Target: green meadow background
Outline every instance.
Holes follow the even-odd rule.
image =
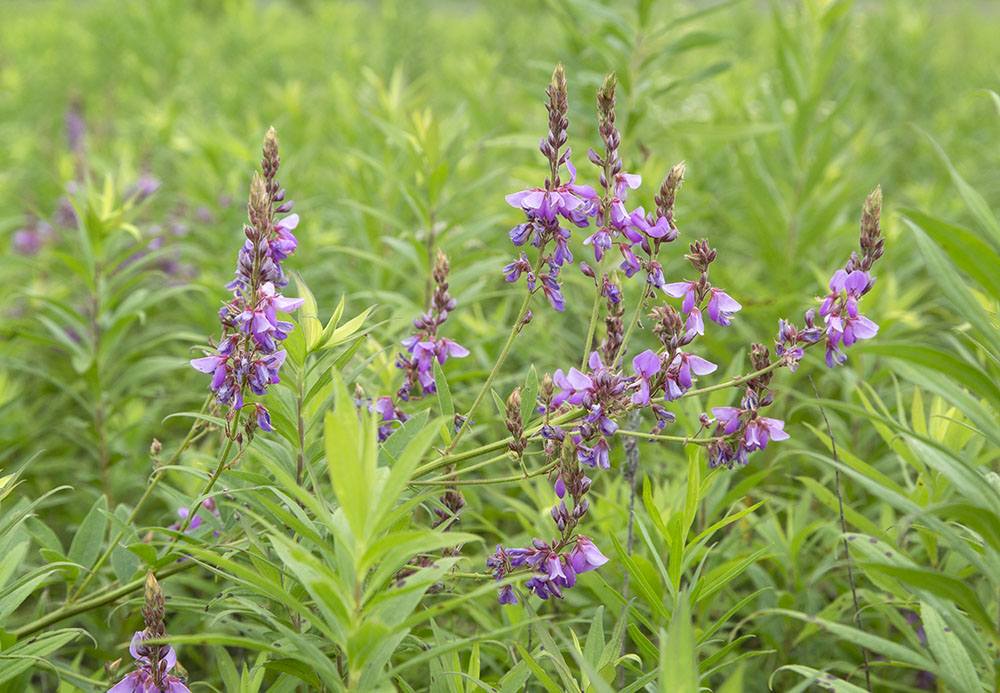
[[[613,560],[557,603],[535,603],[541,626],[484,591],[415,626],[392,656],[383,690],[541,690],[670,690],[680,660],[674,586],[692,588],[690,626],[701,686],[720,691],[816,690],[818,671],[836,676],[835,691],[864,690],[867,658],[873,690],[996,690],[1000,636],[1000,331],[996,325],[1000,291],[1000,149],[1000,4],[941,0],[709,2],[595,0],[483,2],[116,2],[0,2],[0,267],[6,288],[0,305],[0,477],[19,472],[20,485],[0,489],[0,691],[106,690],[104,662],[128,656],[124,644],[138,628],[139,591],[51,626],[82,630],[33,655],[15,635],[64,603],[95,557],[76,538],[102,493],[109,494],[108,531],[115,531],[146,489],[153,438],[174,450],[191,422],[169,414],[201,407],[208,383],[185,363],[218,327],[216,316],[241,241],[248,184],[265,130],[273,124],[281,141],[281,179],[301,216],[298,252],[286,263],[314,293],[324,323],[344,296],[346,319],[375,304],[366,336],[344,367],[370,398],[395,391],[394,349],[420,311],[435,246],[451,258],[451,292],[458,302],[446,332],[473,353],[447,373],[458,411],[469,404],[496,357],[522,296],[499,271],[515,254],[506,232],[520,220],[503,195],[543,181],[547,168],[536,147],[547,128],[543,93],[556,63],[563,62],[569,87],[570,141],[581,177],[595,182],[585,149],[598,143],[594,96],[606,72],[616,71],[623,161],[646,182],[637,199],[647,208],[670,165],[687,162],[676,213],[681,235],[663,266],[669,282],[686,278],[685,244],[705,236],[720,253],[712,278],[745,306],[730,331],[710,330],[698,352],[720,365],[720,376],[743,372],[750,340],[772,344],[779,316],[798,321],[856,246],[861,204],[881,184],[886,252],[864,311],[882,327],[877,338],[850,350],[848,366],[831,371],[811,352],[796,374],[780,373],[776,409],[793,438],[753,457],[749,468],[711,476],[702,468],[690,540],[678,542],[670,521],[684,515],[693,473],[683,450],[642,444],[631,586],[623,593],[626,565],[611,544],[627,541],[629,496],[617,445],[612,470],[596,481],[588,529]],[[200,566],[165,579],[169,634],[193,637],[177,647],[193,691],[320,690],[311,679],[291,676],[237,637],[265,642],[266,627],[223,595],[249,596]],[[461,571],[481,572],[494,544],[519,545],[545,530],[552,490],[543,477],[523,484],[470,487],[460,529],[483,539],[464,546]],[[533,366],[539,374],[575,364],[583,347],[593,293],[589,279],[567,270],[565,314],[537,305],[494,387],[504,397]],[[187,449],[129,531],[137,537],[173,522],[215,460],[211,437]],[[65,211],[72,198],[85,225],[120,204],[136,181],[153,179],[156,192],[115,219],[115,233],[85,249]],[[507,435],[489,400],[475,419],[479,444]],[[104,595],[142,565],[102,567],[89,589]],[[862,628],[857,629],[835,482],[838,471]],[[614,671],[597,655],[622,629],[628,658]],[[715,392],[679,414],[683,421],[732,399]],[[153,239],[156,252],[121,266],[114,261]],[[837,443],[836,461],[810,381],[814,381]],[[727,515],[752,510],[697,542],[694,537]],[[83,135],[72,144],[66,123],[78,117]],[[25,228],[42,240],[36,250],[22,247]],[[445,583],[444,593],[470,594],[473,586]],[[95,310],[103,339],[91,341]],[[577,262],[589,254],[574,235]],[[251,456],[242,469],[263,472]],[[655,343],[648,334],[632,353]]]

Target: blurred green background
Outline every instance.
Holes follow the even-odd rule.
[[[726,372],[743,368],[748,341],[772,342],[779,316],[797,320],[856,245],[861,203],[877,184],[884,188],[886,253],[865,312],[882,326],[877,342],[953,346],[952,334],[965,331],[897,212],[910,207],[964,226],[976,224],[936,146],[992,208],[1000,202],[996,149],[998,102],[984,89],[1000,89],[1000,4],[968,1],[802,2],[557,1],[465,2],[94,1],[0,4],[0,241],[6,290],[0,305],[0,467],[14,471],[39,452],[24,486],[30,496],[69,481],[84,498],[74,505],[51,504],[41,517],[66,540],[101,488],[99,457],[111,468],[114,497],[130,502],[144,489],[150,441],[179,439],[186,428],[166,414],[200,406],[206,382],[184,365],[192,347],[217,330],[216,314],[241,238],[247,186],[266,127],[274,125],[281,141],[281,179],[300,214],[299,251],[288,263],[314,291],[324,320],[344,293],[349,316],[374,303],[381,327],[370,335],[358,359],[374,356],[358,380],[373,398],[399,386],[391,351],[422,308],[432,246],[451,257],[451,292],[459,301],[446,333],[473,351],[450,385],[458,401],[470,400],[494,360],[520,299],[498,270],[515,255],[506,233],[519,220],[502,196],[545,179],[546,166],[536,147],[546,128],[544,90],[556,62],[564,63],[569,86],[571,143],[583,183],[596,178],[584,155],[596,142],[595,92],[607,71],[616,71],[624,167],[646,181],[636,199],[648,209],[660,180],[681,159],[688,173],[676,207],[682,245],[705,236],[719,252],[712,279],[745,305],[731,332],[710,331],[701,349]],[[798,474],[830,480],[832,472],[801,451],[817,442],[801,423],[819,421],[807,396],[779,403],[796,441],[754,459],[754,484],[741,492],[774,500],[746,541],[773,551],[750,571],[748,585],[774,587],[765,602],[812,613],[843,597],[843,575],[825,580],[814,568],[830,569],[838,526],[832,512],[812,516]],[[90,190],[128,194],[138,183],[153,192],[127,214],[132,239],[119,248],[125,258],[150,242],[156,256],[116,286],[117,263],[97,268],[98,281],[116,287],[104,309],[129,317],[99,347],[95,369],[78,353],[94,311],[92,286],[71,268],[80,254],[67,205]],[[568,367],[580,357],[591,303],[589,279],[565,272],[566,313],[535,307],[536,323],[520,339],[495,389],[509,393],[532,363],[540,373]],[[857,391],[888,402],[893,414],[914,411],[913,391],[927,384],[867,347],[858,347],[847,367],[830,373],[815,354],[778,389],[807,393],[810,374],[824,397],[857,405]],[[529,531],[544,518],[510,519],[509,514],[535,504],[531,488],[517,504],[500,491],[472,491],[468,531]],[[862,459],[885,460],[895,449],[868,423],[831,411],[838,442]],[[824,652],[821,642],[794,640],[781,621],[764,621],[768,660],[761,673]],[[603,489],[602,530],[621,536],[625,488],[616,480]],[[682,453],[665,453],[647,470],[667,499],[684,469]],[[860,487],[848,493],[882,530],[892,515]],[[688,278],[680,244],[664,264],[669,282]],[[101,658],[125,638],[117,621],[100,638]],[[955,419],[954,402],[925,396],[928,410]],[[766,675],[750,671],[746,690],[764,690]],[[490,625],[496,609],[484,601],[475,621]],[[169,521],[179,497],[164,498],[158,512]],[[484,412],[479,441],[500,429]],[[190,668],[203,677],[211,665],[192,656]],[[590,254],[575,240],[577,262]]]

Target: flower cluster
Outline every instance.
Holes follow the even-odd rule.
[[[884,240],[881,236],[879,221],[882,201],[881,189],[877,188],[867,199],[862,213],[860,243],[861,256],[853,252],[844,269],[836,271],[829,283],[830,292],[825,298],[819,312],[826,322],[826,362],[829,367],[844,363],[847,358],[839,346],[850,347],[859,340],[873,338],[878,333],[878,325],[858,312],[858,303],[874,286],[875,278],[870,275],[871,268],[884,252]]]
[[[430,309],[412,321],[417,333],[403,340],[402,344],[412,356],[407,357],[402,354],[397,355],[396,367],[405,371],[404,383],[396,393],[401,400],[408,401],[414,385],[419,384],[425,394],[436,393],[436,387],[433,374],[433,364],[435,360],[442,366],[449,357],[462,358],[469,355],[469,351],[458,343],[438,335],[438,329],[447,320],[449,313],[455,309],[457,302],[448,292],[448,277],[450,266],[446,256],[438,249],[436,262],[432,273],[435,287],[430,303]]]
[[[528,548],[506,548],[498,544],[494,554],[487,558],[487,564],[498,583],[519,569],[531,571],[531,577],[524,584],[524,588],[544,600],[553,597],[563,598],[563,589],[574,587],[578,575],[594,570],[609,561],[590,538],[575,531],[577,526],[589,509],[589,500],[585,497],[591,487],[591,481],[580,466],[576,443],[570,438],[563,438],[561,453],[554,480],[554,489],[559,501],[550,512],[559,534],[548,543],[536,537]],[[500,588],[498,600],[502,604],[517,605],[518,598],[511,584]],[[554,441],[549,440],[550,452],[554,452]]]
[[[145,603],[142,609],[146,627],[133,635],[129,650],[137,667],[136,671],[129,673],[119,682],[109,689],[108,693],[148,693],[155,691],[162,693],[191,693],[183,678],[167,673],[177,665],[177,658],[172,646],[146,642],[152,639],[163,639],[165,635],[164,621],[165,611],[163,594],[152,572],[148,572],[145,589]]]
[[[301,306],[304,299],[288,299],[277,292],[289,283],[279,264],[296,249],[297,242],[292,232],[300,221],[297,213],[281,218],[277,216],[291,211],[294,202],[285,200],[285,191],[275,178],[280,163],[276,133],[271,127],[266,136],[263,149],[262,175],[255,172],[251,183],[248,209],[250,224],[244,226],[246,240],[239,252],[235,279],[225,287],[233,291],[233,298],[220,309],[219,316],[224,332],[216,354],[190,360],[196,370],[213,375],[210,387],[220,405],[230,407],[226,417],[231,421],[237,411],[243,407],[246,389],[258,396],[266,394],[269,385],[279,382],[279,370],[286,357],[286,350],[278,350],[278,343],[286,338],[293,324],[279,319],[278,314],[291,312]],[[247,425],[249,431],[254,424],[265,431],[273,430],[267,408],[254,403],[255,418]]]
[[[585,228],[593,216],[595,231],[582,242],[593,247],[601,274],[582,261],[579,269],[594,281],[596,292],[590,330],[596,325],[602,296],[606,301],[606,335],[596,351],[591,351],[593,332],[587,336],[588,357],[584,366],[544,376],[537,397],[545,423],[537,429],[559,499],[551,514],[560,534],[549,542],[535,538],[527,548],[498,548],[486,561],[498,582],[523,569],[532,573],[524,588],[542,599],[563,596],[563,589],[574,586],[577,575],[608,562],[589,538],[575,532],[589,505],[590,479],[583,474],[583,468],[611,469],[611,444],[616,433],[659,441],[689,442],[707,447],[710,467],[742,468],[750,453],[767,448],[768,442],[788,439],[784,421],[761,414],[775,399],[769,383],[779,366],[795,371],[806,347],[827,340],[827,363],[842,362],[840,348],[875,335],[878,326],[858,313],[858,302],[873,286],[869,270],[884,250],[879,228],[881,193],[877,189],[866,203],[862,220],[861,249],[830,281],[830,292],[819,311],[827,325],[816,326],[816,310],[806,312],[802,329],[781,319],[773,359],[764,344],[751,344],[750,359],[754,371],[736,381],[695,391],[742,385],[745,391],[739,406],[716,407],[700,416],[701,429],[686,437],[660,435],[660,431],[676,418],[665,406],[691,393],[696,378],[715,372],[718,366],[692,351],[690,345],[706,332],[706,319],[727,328],[743,305],[710,280],[710,267],[718,255],[705,238],[690,244],[686,258],[695,270],[695,279],[667,282],[658,258],[661,245],[679,238],[673,207],[686,170],[683,163],[673,166],[659,188],[655,211],[648,215],[641,206],[630,212],[626,206],[627,191],[639,188],[641,178],[625,172],[618,151],[622,139],[615,125],[615,76],[609,74],[598,92],[597,109],[604,154],[589,150],[589,160],[600,169],[600,194],[576,183],[576,171],[569,162],[569,150],[559,153],[567,138],[565,79],[559,66],[548,89],[549,133],[539,147],[551,165],[545,187],[507,195],[507,202],[524,210],[528,220],[514,228],[509,237],[518,248],[529,242],[539,250],[534,265],[526,252],[504,268],[509,283],[526,275],[530,298],[540,284],[551,304],[559,311],[565,306],[556,275],[564,263],[572,259],[569,231],[560,225],[560,218]],[[631,358],[632,375],[625,375],[623,360],[641,311],[660,292],[680,301],[679,310],[664,301],[650,307],[651,330],[661,345],[657,350],[647,349]],[[603,272],[604,255],[617,245],[623,259],[618,269],[628,278],[643,272],[645,279],[636,312],[626,329],[622,287],[616,272]],[[533,435],[524,430],[520,388],[507,399],[505,423],[510,435],[507,445],[512,458],[522,463]],[[636,432],[642,410],[649,410],[656,420],[651,434]],[[511,585],[503,585],[498,598],[502,604],[516,604],[519,597]],[[564,163],[571,173],[570,182],[562,185],[558,173]],[[629,415],[629,430],[620,430],[617,420]],[[547,254],[548,244],[555,241],[556,252]],[[711,430],[711,438],[696,435]]]
[[[596,192],[589,186],[576,184],[576,170],[570,160],[571,148],[560,149],[567,143],[568,117],[567,88],[563,69],[560,64],[555,70],[552,80],[546,91],[549,101],[546,105],[549,117],[548,136],[540,140],[539,149],[549,162],[550,171],[543,188],[531,188],[507,195],[505,199],[510,205],[523,211],[527,220],[513,228],[509,235],[514,245],[519,247],[528,242],[539,250],[538,264],[532,265],[523,251],[518,259],[502,268],[508,282],[517,281],[524,273],[530,291],[535,292],[539,282],[544,295],[555,310],[562,311],[565,307],[559,275],[562,266],[574,260],[568,245],[572,233],[560,224],[560,218],[580,228],[588,226],[590,217],[596,214]],[[569,172],[569,181],[564,183],[559,174],[564,164]],[[552,253],[545,254],[551,242],[556,247]],[[544,265],[547,271],[540,272]]]
[[[714,407],[711,411],[716,418],[715,439],[708,447],[709,467],[739,468],[746,465],[748,453],[765,448],[770,440],[779,441],[789,439],[789,434],[784,431],[784,421],[759,415],[760,410],[772,404],[775,397],[768,387],[774,371],[768,371],[748,382],[740,407]],[[755,370],[765,370],[771,364],[768,351],[763,345],[753,344],[751,348],[751,362]]]

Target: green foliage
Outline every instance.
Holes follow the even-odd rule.
[[[867,690],[912,691],[926,685],[957,691],[994,690],[1000,680],[1000,454],[1000,189],[993,164],[1000,99],[994,91],[998,20],[980,3],[802,1],[692,3],[662,0],[481,3],[174,2],[70,2],[5,3],[0,32],[0,238],[7,289],[0,330],[0,691],[104,690],[132,668],[126,645],[137,629],[145,570],[156,571],[167,595],[167,632],[195,690],[289,693],[308,690],[523,691]],[[796,377],[779,375],[791,440],[736,473],[708,470],[699,447],[640,442],[634,499],[622,444],[612,447],[612,472],[595,475],[588,529],[612,560],[559,599],[501,608],[484,561],[496,543],[521,547],[552,532],[548,509],[559,501],[533,447],[521,460],[507,456],[506,395],[520,386],[522,427],[537,437],[544,375],[579,361],[593,288],[579,273],[565,273],[566,313],[534,311],[453,457],[440,459],[501,348],[522,296],[501,280],[513,218],[502,194],[540,182],[541,87],[559,60],[569,79],[571,136],[582,183],[596,178],[583,153],[597,138],[592,94],[607,71],[617,71],[624,166],[647,181],[636,201],[651,210],[656,183],[674,162],[686,159],[688,175],[676,212],[683,244],[706,235],[720,254],[712,275],[745,305],[732,330],[742,340],[768,343],[778,316],[794,319],[856,243],[856,204],[879,181],[885,188],[887,253],[866,310],[882,327],[878,339],[852,350],[849,368],[828,372],[810,350]],[[187,362],[218,328],[215,317],[240,244],[256,138],[273,122],[282,139],[282,179],[303,218],[289,292],[302,298],[281,379],[266,398],[276,431],[219,447],[226,419]],[[472,354],[432,369],[438,393],[412,405],[411,417],[382,445],[369,403],[399,387],[398,343],[427,304],[436,249],[451,258],[451,290],[458,302],[446,330]],[[681,404],[676,430],[696,430],[699,413],[735,402],[738,393],[725,389]],[[710,332],[704,354],[730,376],[744,372],[744,357]],[[35,254],[19,248],[15,234],[42,221],[53,226]],[[198,531],[181,531],[177,511],[212,499]],[[465,496],[457,524],[440,497],[446,479]],[[76,113],[85,125],[81,144],[65,142],[66,120]],[[664,263],[669,282],[689,278],[687,265]],[[792,394],[811,375],[823,399]],[[135,186],[145,174],[161,182],[148,197]],[[654,341],[641,330],[625,361]],[[103,666],[122,657],[114,677]]]

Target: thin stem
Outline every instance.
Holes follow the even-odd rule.
[[[784,365],[783,361],[779,359],[766,367],[756,371],[728,381],[707,387],[687,390],[684,396],[696,395],[724,389],[731,387],[735,387],[776,369]]]
[[[470,459],[506,448],[508,444],[514,438],[509,436],[502,439],[465,452],[453,454],[446,454],[436,460],[425,464],[415,470],[413,477],[417,478],[431,472],[454,463]],[[569,422],[581,417],[587,412],[582,409],[576,409],[549,420],[548,425],[556,425]],[[529,429],[524,433],[525,437],[530,437],[539,433],[546,424],[542,423]]]
[[[629,340],[638,322],[640,314],[645,303],[647,288],[647,284],[643,284],[642,291],[639,300],[618,351],[615,355],[610,364],[615,364],[620,357],[626,352]]]
[[[860,612],[860,606],[854,578],[847,536],[847,527],[841,490],[839,468],[839,458],[836,445],[831,426],[822,403],[819,393],[811,376],[809,380],[815,395],[830,438],[832,453],[835,464],[835,481],[839,510],[839,514],[842,531],[842,538],[849,581],[855,613],[855,622],[859,631],[863,631]],[[871,693],[870,668],[867,649],[861,646],[863,658],[867,690]]]
[[[552,462],[545,466],[532,472],[513,475],[497,478],[470,480],[456,480],[450,477],[446,479],[438,479],[427,481],[415,481],[410,483],[415,486],[438,485],[450,486],[455,485],[488,485],[518,482],[544,474],[555,468],[559,462]]]
[[[296,476],[296,485],[301,486],[302,476],[305,459],[305,429],[303,413],[304,384],[303,377],[304,362],[297,370],[297,424],[298,442]]]
[[[457,445],[469,428],[474,414],[478,408],[496,377],[522,327],[522,322],[527,312],[534,291],[529,290],[523,301],[512,328],[498,358],[473,403],[472,407],[467,411],[465,420],[456,435],[446,450],[446,455],[455,449]],[[533,274],[537,277],[544,255],[544,246],[539,251],[539,257],[533,269]]]
[[[593,338],[596,331],[596,325],[599,314],[603,274],[599,274],[600,279],[595,280],[596,282],[595,293],[583,355],[580,368],[582,372],[586,372],[589,356],[593,342]],[[600,266],[603,268],[603,261]]]
[[[196,437],[195,434],[203,422],[197,419],[192,425],[187,435],[180,445],[167,462],[158,469],[139,500],[126,520],[125,525],[131,525],[137,516],[140,510],[148,499],[164,475],[166,471],[188,446],[204,434],[204,431]],[[120,529],[105,551],[98,560],[74,594],[67,601],[68,605],[75,602],[94,578],[111,554],[124,534],[124,530]],[[201,411],[204,412],[210,399],[206,399]]]
[[[228,459],[234,442],[235,432],[238,427],[242,411],[238,410],[233,422],[233,434],[229,438],[215,470],[198,496],[189,511],[187,517],[184,518],[178,531],[178,536],[182,535],[188,528],[191,522],[201,508],[202,504],[225,468],[242,455],[246,448],[244,447],[239,450],[233,460]],[[168,544],[167,549],[176,542],[176,535]]]
[[[640,438],[657,441],[668,442],[692,443],[698,445],[708,445],[716,441],[723,439],[724,437],[716,437],[701,439],[696,438],[692,436],[673,436],[653,434],[644,432],[619,429],[616,433],[626,436]]]

